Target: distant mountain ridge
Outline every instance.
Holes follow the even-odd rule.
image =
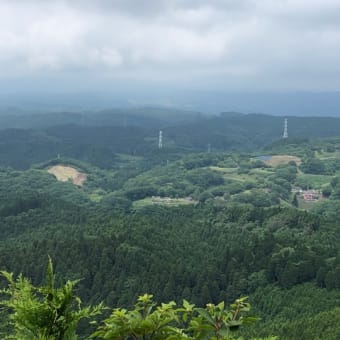
[[[218,116],[209,116],[192,113],[177,111],[177,116],[171,116],[171,110],[165,111],[162,115],[155,111],[145,109],[145,112],[121,111],[106,111],[98,113],[67,113],[40,115],[29,115],[16,120],[6,120],[6,117],[0,117],[1,126],[0,133],[0,156],[3,166],[10,166],[16,168],[27,168],[36,163],[42,162],[55,157],[60,154],[64,157],[74,158],[92,163],[99,167],[111,168],[115,161],[115,155],[121,153],[136,156],[146,156],[161,152],[158,148],[158,139],[159,131],[163,130],[163,147],[161,154],[165,157],[170,157],[179,153],[217,151],[230,151],[251,152],[259,150],[276,141],[281,140],[283,135],[284,117],[255,114],[224,113]],[[340,118],[328,117],[288,117],[288,138],[295,140],[334,137],[340,136]],[[6,124],[15,126],[15,128],[5,128]]]
[[[29,129],[32,128],[43,128],[60,125],[71,124],[86,126],[129,126],[152,127],[162,127],[192,122],[203,116],[201,113],[174,109],[151,108],[123,109],[108,109],[99,111],[59,112],[38,112],[15,110],[11,113],[6,112],[0,115],[0,129],[15,128]]]
[[[47,93],[30,93],[0,94],[0,114],[19,113],[23,110],[33,112],[48,112],[67,111],[71,112],[84,111],[98,111],[113,107],[131,110],[141,107],[157,107],[170,110],[186,110],[211,114],[216,114],[226,111],[232,111],[248,113],[255,112],[273,115],[302,116],[327,116],[340,117],[340,92],[308,92],[304,91],[268,92],[232,92],[221,89],[220,91],[154,88],[136,89],[130,88],[123,90],[111,92]]]

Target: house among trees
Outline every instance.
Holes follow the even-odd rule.
[[[319,199],[320,197],[320,191],[314,190],[307,190],[302,192],[302,196],[305,201],[315,201]]]
[[[302,197],[304,201],[315,201],[319,200],[322,195],[322,192],[319,190],[303,190],[302,188],[293,186],[291,190],[291,191],[293,194],[297,194],[301,197]]]

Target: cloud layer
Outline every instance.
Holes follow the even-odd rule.
[[[340,68],[338,60],[340,53],[340,2],[336,0],[214,0],[207,1],[199,0],[116,0],[71,0],[67,1],[19,0],[0,0],[0,77],[40,77],[49,76],[100,77],[114,81],[123,80],[190,85],[203,88],[221,88],[250,90],[263,89],[284,90],[288,89],[321,90],[340,90]]]

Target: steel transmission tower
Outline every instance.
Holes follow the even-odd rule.
[[[289,119],[285,118],[284,123],[284,127],[283,138],[288,138],[288,120]]]
[[[162,132],[160,129],[159,135],[159,139],[158,148],[161,149],[162,149],[163,145],[162,141],[163,143],[163,137]]]

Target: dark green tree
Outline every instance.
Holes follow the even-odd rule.
[[[293,206],[298,207],[299,205],[298,199],[297,198],[297,194],[295,193],[293,197],[292,204]]]

